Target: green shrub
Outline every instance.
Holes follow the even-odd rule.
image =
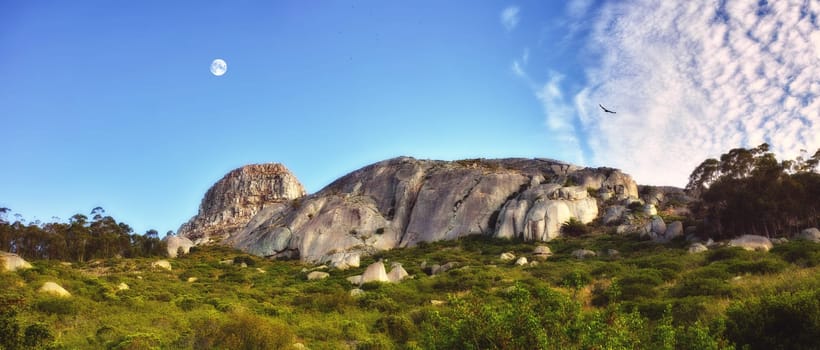
[[[561,232],[565,235],[569,236],[576,237],[589,233],[589,229],[586,224],[575,218],[571,218],[566,222],[561,225]]]
[[[779,256],[786,261],[802,267],[812,267],[820,265],[820,244],[804,241],[793,241],[775,246],[769,253]]]
[[[618,283],[622,300],[635,300],[641,298],[651,298],[656,297],[658,293],[655,288],[663,283],[662,275],[659,270],[651,269],[641,269],[625,275],[618,279]]]
[[[782,261],[769,258],[753,261],[743,261],[730,263],[726,270],[734,274],[769,274],[781,272],[787,268],[788,264]]]
[[[156,335],[148,333],[137,333],[128,335],[122,338],[114,344],[108,346],[109,349],[116,350],[159,350],[160,348],[161,342]]]
[[[259,316],[243,312],[232,312],[222,321],[211,318],[205,318],[192,322],[192,327],[195,331],[193,349],[217,349],[250,350],[280,349],[291,345],[295,337],[287,325]]]
[[[73,299],[65,298],[56,298],[49,298],[40,300],[35,303],[34,308],[41,312],[54,315],[76,315],[79,310],[77,303]]]
[[[726,281],[714,278],[696,278],[685,278],[674,287],[671,292],[672,296],[679,298],[693,296],[711,296],[728,297],[732,295],[732,288]]]
[[[411,337],[415,331],[415,326],[406,316],[388,315],[377,320],[374,328],[378,331],[385,333],[393,340],[399,343],[406,343]]]
[[[731,305],[727,311],[726,333],[728,338],[739,346],[748,347],[748,349],[820,349],[820,290],[793,292],[754,298]]]

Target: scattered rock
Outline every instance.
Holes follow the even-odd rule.
[[[689,246],[688,251],[690,254],[694,254],[703,252],[708,251],[708,247],[701,243],[694,243]]]
[[[384,265],[382,261],[378,261],[368,266],[362,275],[361,283],[376,282],[389,282],[386,271]]]
[[[552,255],[551,249],[547,246],[543,245],[536,247],[533,252],[533,256],[535,259],[543,261],[548,259],[548,257]]]
[[[320,280],[329,277],[329,273],[320,271],[314,271],[307,274],[307,279],[310,280]]]
[[[652,220],[650,224],[650,231],[660,236],[665,234],[667,229],[667,226],[664,221],[660,216],[656,215],[652,217]]]
[[[329,256],[330,266],[340,270],[345,270],[351,268],[355,268],[360,266],[360,253],[356,252],[345,252],[343,253],[334,253]]]
[[[429,274],[432,275],[436,275],[442,273],[443,273],[457,267],[459,263],[453,262],[449,262],[447,263],[442,265],[434,264],[430,269]]]
[[[773,246],[770,240],[764,236],[754,235],[743,235],[739,237],[729,241],[729,246],[740,247],[746,250],[755,251],[763,251],[768,252]]]
[[[346,280],[355,285],[360,285],[362,282],[362,275],[354,275],[356,276],[351,276],[346,278]]]
[[[643,207],[643,213],[648,216],[656,216],[658,213],[657,208],[652,204],[648,204]]]
[[[436,306],[440,306],[446,304],[446,302],[441,300],[430,300],[431,305]]]
[[[180,252],[184,254],[188,254],[191,248],[195,245],[189,238],[182,236],[167,236],[163,239],[166,243],[167,249],[167,253],[168,257],[173,258],[177,257]]]
[[[620,252],[618,250],[612,249],[607,249],[606,252],[606,254],[608,257],[615,258],[620,256]]]
[[[515,265],[519,266],[523,266],[528,264],[528,261],[526,257],[521,257],[516,260]]]
[[[540,263],[537,261],[531,261],[530,263],[529,261],[529,266],[533,267],[538,265]]]
[[[4,252],[0,252],[0,267],[5,271],[14,271],[22,269],[28,269],[32,268],[32,265],[16,254]]]
[[[309,348],[302,343],[297,342],[292,345],[292,348],[295,350],[309,350]]]
[[[409,275],[405,269],[403,268],[401,264],[393,263],[391,270],[387,275],[389,282],[393,283],[397,283],[408,277]]]
[[[260,268],[256,268],[257,272],[262,273],[266,273],[266,270]]]
[[[167,260],[157,260],[159,261],[152,262],[151,266],[154,268],[161,268],[166,270],[171,271],[172,269],[170,262]]]
[[[783,244],[788,242],[790,241],[786,238],[773,238],[769,240],[775,245]]]
[[[187,280],[188,283],[192,283],[197,281],[199,279],[196,277],[189,277]]]
[[[127,290],[130,288],[126,283],[122,282],[117,287],[117,289],[118,291]]]
[[[363,296],[365,293],[362,289],[356,288],[350,290],[350,296],[352,297],[356,297]]]
[[[810,228],[802,230],[798,237],[800,239],[808,240],[816,243],[820,243],[820,230],[817,228]]]
[[[578,249],[572,252],[572,256],[578,259],[583,259],[598,256],[596,255],[598,254],[593,251],[585,249]]]
[[[42,287],[38,291],[41,293],[49,294],[60,297],[70,297],[71,295],[69,292],[55,282],[49,282],[44,283]]]
[[[505,252],[501,254],[499,258],[503,261],[511,261],[515,259],[517,257],[511,252]]]

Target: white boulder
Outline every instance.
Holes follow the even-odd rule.
[[[38,290],[40,293],[49,294],[60,297],[69,297],[72,295],[61,286],[54,282],[48,282],[44,283],[42,287]]]
[[[547,259],[548,257],[552,255],[551,249],[547,246],[542,245],[536,247],[533,252],[533,256],[535,259],[542,260],[542,261]]]
[[[177,257],[180,252],[184,254],[188,254],[193,246],[194,248],[194,243],[186,237],[182,236],[166,236],[165,240],[167,248],[167,253],[168,257],[173,258]]]
[[[503,261],[511,261],[515,259],[517,257],[511,252],[505,252],[501,254],[500,254],[499,258]]]
[[[598,254],[593,251],[585,249],[578,249],[572,252],[572,256],[578,259],[583,259],[598,256],[596,255]]]
[[[810,228],[802,230],[798,237],[800,239],[808,240],[816,243],[820,243],[820,230],[817,228]]]
[[[150,265],[154,268],[159,268],[164,269],[169,271],[173,269],[172,268],[171,266],[170,261],[162,259],[164,260],[159,260],[154,262]]]
[[[397,283],[408,277],[409,275],[405,269],[403,268],[401,264],[393,263],[391,270],[387,275],[388,281],[392,283]]]
[[[743,235],[739,237],[729,241],[729,246],[740,247],[746,250],[755,251],[769,251],[773,246],[771,242],[767,237],[756,235]]]
[[[368,266],[362,275],[361,283],[376,282],[389,282],[386,271],[384,265],[382,261],[378,261]]]
[[[521,257],[516,260],[515,265],[520,266],[524,266],[528,264],[528,261],[526,257]]]
[[[307,280],[320,280],[329,277],[329,273],[320,271],[314,271],[307,274]]]
[[[6,271],[15,271],[19,269],[27,269],[32,268],[32,265],[16,254],[3,252],[0,252],[0,268]]]

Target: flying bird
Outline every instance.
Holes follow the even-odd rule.
[[[604,112],[609,113],[616,114],[616,112],[608,109],[603,106],[600,103],[599,106]]]

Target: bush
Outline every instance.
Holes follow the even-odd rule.
[[[652,269],[641,269],[628,274],[618,279],[618,283],[622,300],[635,300],[641,298],[651,298],[656,297],[658,293],[655,288],[663,283],[663,279],[661,274],[659,271]]]
[[[713,296],[728,297],[732,295],[732,289],[730,285],[723,280],[714,278],[692,278],[688,279],[685,279],[677,284],[672,290],[672,296],[681,298],[691,296]]]
[[[768,274],[777,273],[785,270],[788,265],[785,262],[769,258],[756,261],[732,262],[727,268],[728,271],[734,274]]]
[[[561,232],[565,235],[571,236],[575,237],[587,234],[590,231],[586,224],[575,218],[571,218],[566,222],[561,225]]]
[[[820,244],[803,241],[794,241],[778,245],[773,248],[770,253],[780,256],[783,260],[796,265],[804,267],[812,267],[820,265]]]
[[[754,349],[820,349],[820,316],[820,291],[815,290],[770,295],[739,302],[731,305],[727,311],[726,333],[728,338],[738,345]]]
[[[222,321],[206,318],[192,322],[192,328],[196,331],[193,347],[195,349],[232,349],[237,350],[276,349],[285,348],[293,343],[295,336],[287,326],[278,322],[274,322],[263,317],[243,312],[233,312],[227,316],[226,320]]]
[[[403,316],[389,315],[383,317],[376,321],[375,330],[386,333],[389,337],[398,343],[406,343],[411,337],[415,331],[415,325],[407,318]]]
[[[66,298],[49,298],[38,301],[34,306],[38,311],[49,314],[56,315],[76,315],[79,309],[77,305],[73,300]]]

